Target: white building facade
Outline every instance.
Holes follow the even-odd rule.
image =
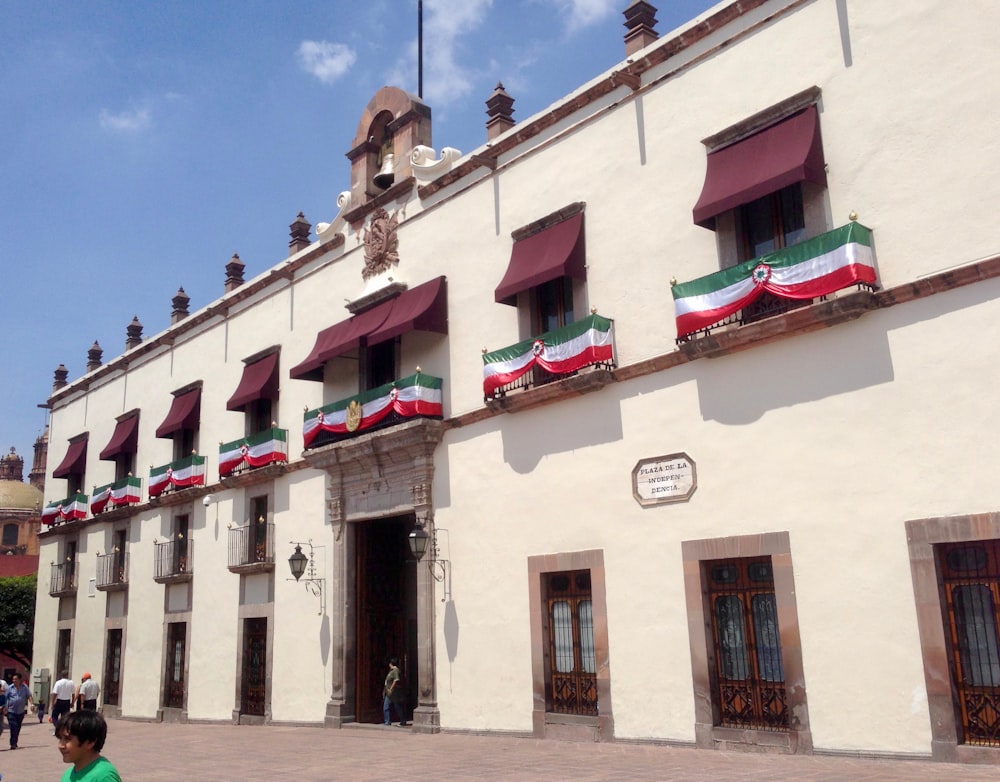
[[[1000,755],[1000,485],[1000,418],[988,402],[1000,339],[1000,242],[989,227],[1000,196],[997,126],[1000,9],[985,3],[974,14],[939,0],[895,4],[831,0],[748,0],[725,4],[653,41],[649,6],[638,2],[628,58],[541,113],[514,125],[500,110],[491,142],[468,154],[429,150],[431,111],[415,97],[384,87],[363,112],[350,152],[351,185],[328,223],[276,265],[51,395],[48,529],[42,538],[34,666],[101,673],[105,711],[124,718],[322,724],[382,721],[380,689],[389,657],[400,658],[414,728],[689,743],[706,748],[766,747],[785,752],[841,751],[995,763]],[[297,549],[307,558],[299,582],[286,562]],[[418,562],[408,544],[424,539],[428,549]]]

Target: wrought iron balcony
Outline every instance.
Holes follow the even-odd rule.
[[[416,417],[441,419],[442,415],[442,379],[418,372],[414,374],[320,408],[308,411],[304,414],[303,437],[306,448],[314,448],[399,424]]]
[[[49,595],[55,597],[74,596],[77,590],[76,577],[76,558],[68,558],[64,563],[51,563]]]
[[[97,556],[97,565],[96,588],[102,591],[120,591],[128,588],[128,551],[116,551],[106,554]]]
[[[228,568],[231,572],[240,573],[273,571],[274,567],[274,524],[257,521],[230,530],[228,540]]]
[[[148,487],[148,495],[152,498],[171,491],[192,486],[200,486],[205,484],[205,457],[193,454],[160,467],[151,468]]]
[[[743,325],[809,305],[838,291],[854,287],[870,290],[878,288],[871,230],[855,221],[847,225],[791,246],[685,283],[673,283],[672,287],[679,344],[729,325]]]
[[[577,374],[587,366],[610,370],[616,366],[613,320],[593,314],[576,322],[499,350],[483,353],[484,373],[484,399],[488,401],[501,398],[511,391],[541,386]]]
[[[193,575],[192,544],[191,540],[180,539],[154,543],[154,580],[160,583],[168,583],[186,581],[190,580]]]
[[[128,476],[100,487],[95,487],[90,499],[90,511],[92,515],[97,515],[107,510],[141,503],[141,478]]]
[[[276,463],[284,463],[288,461],[287,430],[273,427],[250,436],[229,443],[219,444],[219,477],[227,477]]]

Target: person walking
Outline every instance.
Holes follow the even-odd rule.
[[[107,724],[102,715],[95,711],[86,709],[65,715],[57,726],[58,748],[64,763],[73,764],[62,775],[61,782],[122,782],[119,773],[112,763],[101,754],[107,735]]]
[[[53,725],[53,735],[55,735],[55,728],[63,714],[70,712],[76,689],[74,682],[68,675],[68,671],[62,670],[60,679],[53,685],[50,701],[50,721]]]
[[[75,699],[77,710],[85,709],[94,711],[97,710],[97,701],[100,691],[99,683],[94,680],[89,672],[85,672],[82,677],[81,684],[76,694]]]
[[[7,698],[5,711],[7,716],[10,732],[10,750],[18,750],[18,742],[22,724],[28,704],[33,704],[33,699],[30,689],[24,684],[20,673],[14,673],[11,684],[7,689],[6,694]]]
[[[8,685],[7,685],[6,681],[0,678],[0,735],[1,737],[4,729],[4,721],[3,716],[6,705],[6,693]]]
[[[397,658],[392,658],[389,663],[389,671],[384,682],[383,697],[383,709],[384,725],[391,725],[390,708],[395,711],[400,721],[398,726],[407,727],[403,703],[405,697],[402,687]]]

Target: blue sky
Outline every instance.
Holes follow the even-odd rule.
[[[99,341],[107,361],[123,352],[127,325],[137,315],[148,338],[169,326],[172,296],[184,286],[192,313],[222,295],[227,261],[238,251],[250,279],[287,256],[288,227],[300,210],[313,225],[333,219],[337,194],[349,187],[348,151],[364,106],[381,85],[393,84],[416,94],[416,0],[170,0],[1,0],[0,7],[0,363],[5,391],[0,399],[0,453],[14,446],[30,468],[34,439],[43,431],[54,368],[64,363],[71,381],[84,375],[88,348]],[[631,0],[424,0],[424,99],[433,110],[433,147],[452,146],[466,154],[485,142],[485,101],[500,80],[514,99],[514,120],[523,120],[624,59],[622,12]],[[714,5],[710,0],[654,0],[661,37]]]

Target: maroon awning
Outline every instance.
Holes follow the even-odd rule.
[[[319,332],[312,350],[305,360],[292,368],[289,374],[292,379],[315,380],[322,381],[324,366],[328,360],[342,355],[360,346],[366,336],[382,326],[392,308],[392,302],[388,301]]]
[[[167,416],[155,432],[155,436],[159,438],[171,438],[176,432],[186,429],[197,429],[200,421],[200,404],[201,388],[198,387],[175,396]]]
[[[88,436],[80,436],[71,441],[66,455],[53,472],[53,478],[66,479],[72,474],[82,475],[85,471],[88,443]],[[70,488],[76,491],[76,486]]]
[[[241,380],[235,392],[227,402],[227,411],[243,410],[249,403],[263,399],[274,400],[278,398],[279,381],[278,376],[278,366],[279,352],[275,351],[264,357],[245,366]]]
[[[702,192],[693,210],[694,223],[714,230],[715,216],[798,182],[809,181],[825,186],[826,178],[817,107],[813,105],[751,136],[708,155],[706,175]]]
[[[585,264],[586,260],[583,227],[583,211],[515,243],[506,273],[495,291],[495,302],[516,305],[516,294],[566,275],[579,280],[586,280]]]
[[[431,331],[443,334],[447,334],[447,286],[445,277],[441,276],[404,292],[392,302],[392,307],[383,324],[367,336],[366,342],[370,345],[377,344],[413,330]]]
[[[134,454],[137,449],[138,435],[139,413],[137,412],[117,422],[112,438],[107,445],[100,453],[99,458],[103,460],[114,460],[119,454]]]

